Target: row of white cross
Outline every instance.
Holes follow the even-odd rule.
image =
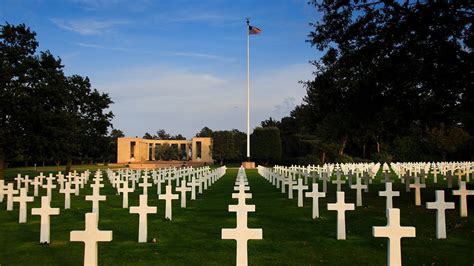
[[[392,198],[401,194],[392,190],[392,181],[387,179],[387,171],[385,171],[384,181],[385,185],[385,191],[379,191],[379,196],[386,196],[386,208],[388,223],[387,227],[373,227],[373,233],[374,237],[389,237],[389,246],[388,265],[401,265],[401,249],[400,238],[405,237],[415,237],[415,227],[400,227],[400,210],[393,207]],[[288,197],[292,199],[291,190],[298,190],[298,207],[303,207],[303,192],[309,188],[304,183],[303,177],[295,178],[299,181],[293,180],[293,175],[288,175],[286,179],[279,174],[280,172],[289,173],[289,171],[281,171],[281,169],[274,169],[258,166],[258,173],[275,186],[279,184],[278,178],[282,180],[281,184],[282,188],[288,185]],[[444,190],[436,190],[436,202],[427,202],[427,209],[437,209],[436,234],[438,239],[446,238],[446,233],[445,210],[452,209],[455,207],[453,202],[444,202]],[[326,209],[338,211],[337,222],[337,239],[346,239],[345,226],[345,212],[351,210],[355,210],[354,204],[344,202],[344,194],[338,187],[337,196],[337,202],[328,204]],[[466,190],[466,181],[461,181],[459,190],[454,190],[452,194],[460,196],[460,213],[461,217],[467,217],[467,196],[474,195],[474,190]],[[312,192],[305,192],[305,196],[312,198],[312,202],[313,206],[312,215],[314,219],[319,217],[319,197],[326,197],[326,192],[319,192],[318,187],[319,183],[312,183]],[[357,206],[362,206],[362,189],[367,189],[369,185],[369,181],[364,185],[361,184],[361,178],[357,177],[357,181],[355,185],[351,185],[352,188],[357,190],[356,198]],[[420,178],[416,175],[414,185],[410,183],[409,179],[405,181],[410,184],[410,188],[415,188],[415,202],[417,206],[421,205],[420,189],[426,186],[420,183]],[[293,186],[295,181],[297,185]]]
[[[98,230],[99,213],[99,201],[106,201],[106,195],[100,195],[100,188],[104,187],[102,175],[102,171],[97,171],[94,176],[93,182],[90,186],[93,191],[92,195],[87,195],[85,199],[92,202],[92,212],[86,214],[86,226],[85,231],[72,231],[70,237],[70,241],[80,241],[85,243],[84,261],[84,265],[97,265],[97,242],[112,241],[112,231],[102,231]],[[40,227],[40,243],[50,243],[50,215],[60,215],[60,208],[53,208],[50,206],[52,194],[51,190],[57,186],[52,184],[55,180],[61,187],[60,192],[65,194],[65,209],[70,209],[70,194],[74,192],[79,196],[79,188],[84,186],[88,182],[90,173],[87,171],[79,176],[77,173],[72,174],[70,181],[66,181],[61,185],[61,182],[50,174],[47,178],[47,182],[43,186],[47,191],[46,196],[41,197],[41,208],[32,208],[32,215],[37,215],[41,216]],[[34,202],[34,196],[28,196],[28,190],[29,184],[23,181],[17,185],[20,190],[20,196],[14,197],[18,190],[13,189],[13,183],[9,183],[6,187],[6,190],[2,190],[2,195],[7,195],[7,210],[13,210],[13,202],[19,202],[19,223],[27,223],[27,202]],[[141,177],[142,181],[139,186],[143,187],[139,206],[134,207],[130,207],[130,213],[137,213],[139,216],[139,242],[146,242],[147,236],[147,214],[157,212],[157,208],[148,206],[147,184],[148,180],[148,171],[144,170],[145,174]],[[212,171],[207,168],[203,171],[202,169],[191,170],[187,169],[185,173],[190,174],[192,179],[197,184],[202,185],[201,181],[196,181],[196,176],[207,184],[211,185],[225,174],[227,168],[221,167]],[[134,191],[125,189],[129,185],[128,175],[117,174],[112,171],[107,170],[109,180],[115,182],[117,192],[123,194],[124,202],[123,207],[128,209],[128,193]],[[171,181],[168,182],[165,194],[159,195],[159,199],[166,201],[165,210],[165,218],[171,220],[172,216],[172,206],[171,201],[179,198],[178,194],[173,194],[172,191]],[[194,189],[186,186],[186,174],[176,175],[174,179],[177,183],[181,180],[181,186],[175,189],[181,193],[181,207],[186,207],[186,192]],[[77,185],[78,190],[72,190],[69,185],[76,180],[80,180]],[[136,181],[132,181],[132,183],[140,181],[139,176]],[[37,179],[45,178],[42,174]],[[195,173],[206,173],[201,175]]]
[[[259,240],[263,239],[263,230],[259,228],[248,228],[248,212],[255,212],[255,205],[249,205],[246,203],[246,199],[252,199],[252,194],[248,192],[251,190],[246,176],[245,169],[241,167],[238,172],[234,190],[239,192],[237,193],[232,193],[232,198],[238,199],[238,205],[229,205],[229,212],[236,212],[236,228],[226,228],[222,229],[222,239],[229,239],[236,240],[237,245],[236,252],[236,265],[243,266],[248,265],[248,240]]]

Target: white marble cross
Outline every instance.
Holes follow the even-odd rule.
[[[453,195],[458,195],[460,198],[460,216],[463,217],[468,217],[467,198],[467,196],[471,196],[474,195],[474,190],[467,190],[466,187],[466,183],[465,181],[461,181],[460,184],[460,186],[458,190],[454,190],[452,191]]]
[[[436,232],[437,239],[445,239],[446,237],[446,227],[445,210],[448,209],[455,209],[455,205],[454,202],[446,202],[444,197],[445,195],[443,190],[436,190],[436,201],[434,202],[427,202],[427,209],[436,209],[437,211],[437,224],[436,222],[437,234]]]
[[[70,241],[75,242],[84,242],[84,266],[94,266],[98,265],[98,242],[108,242],[112,241],[113,235],[113,231],[102,231],[98,229],[98,219],[97,214],[93,213],[86,213],[85,218],[85,231],[70,231]]]
[[[287,178],[286,183],[288,186],[288,197],[289,199],[293,199],[293,187],[296,183],[295,182],[297,181],[293,180],[293,179],[292,175],[291,175]]]
[[[7,211],[12,211],[13,209],[13,196],[17,194],[18,194],[19,191],[13,188],[13,183],[8,183],[7,188],[8,189],[4,190],[4,193],[7,197]]]
[[[34,201],[34,197],[30,196],[28,196],[27,188],[20,188],[20,195],[16,197],[13,198],[14,203],[15,202],[19,202],[19,223],[26,223],[27,221],[27,204],[28,202],[32,202]]]
[[[74,175],[73,180],[75,192],[76,197],[77,195],[78,197],[80,193],[81,179],[79,176]]]
[[[197,186],[201,186],[201,183],[197,181],[194,175],[193,175],[190,183],[189,184],[191,187],[191,200],[195,200],[196,198],[196,188]]]
[[[29,187],[30,185],[33,181],[29,179],[29,176],[27,175],[25,175],[23,182],[27,192],[29,191]]]
[[[344,199],[345,195],[343,191],[338,191],[337,194],[337,202],[335,203],[330,203],[326,206],[328,210],[333,210],[337,211],[337,239],[340,240],[345,240],[346,238],[346,232],[345,211],[351,210],[355,210],[355,207],[353,203],[345,203]]]
[[[150,187],[153,185],[149,183],[148,182],[148,177],[147,175],[143,177],[143,182],[139,184],[140,185],[138,186],[143,188],[143,193],[141,194],[146,195],[147,195],[148,187]]]
[[[312,218],[314,219],[319,217],[319,198],[321,197],[325,197],[327,193],[323,192],[319,192],[318,189],[318,183],[312,183],[312,191],[310,192],[306,192],[305,195],[306,197],[310,197],[313,199],[312,204],[313,205],[312,210]]]
[[[360,177],[356,177],[356,184],[354,185],[350,185],[351,189],[356,189],[356,206],[362,206],[362,189],[366,189],[367,187],[367,185],[362,184],[362,181]]]
[[[96,214],[97,214],[97,219],[99,216],[99,202],[102,201],[106,201],[106,196],[104,195],[100,195],[100,190],[98,186],[92,185],[90,186],[93,187],[93,194],[91,195],[87,195],[85,198],[86,201],[92,201],[92,212]]]
[[[406,237],[416,237],[416,231],[415,227],[404,227],[400,225],[400,209],[394,208],[388,210],[388,219],[387,226],[373,226],[373,237],[384,237],[388,238],[388,253],[387,266],[397,266],[402,264],[401,255],[401,238]]]
[[[386,211],[389,209],[393,208],[393,197],[397,197],[400,196],[400,192],[398,191],[393,191],[392,188],[392,183],[390,182],[386,182],[385,185],[385,191],[379,191],[379,196],[387,197],[386,198]]]
[[[415,188],[415,202],[416,206],[421,206],[421,193],[420,189],[426,187],[426,184],[422,184],[420,183],[420,179],[417,175],[415,178],[415,182],[412,184],[410,184],[410,188]]]
[[[32,211],[32,215],[38,215],[41,217],[40,230],[40,243],[50,243],[50,215],[59,215],[60,213],[60,209],[58,208],[51,208],[50,205],[50,201],[48,197],[47,196],[43,196],[42,198],[41,196],[41,208],[33,208]]]
[[[341,179],[341,172],[338,170],[336,173],[336,180],[332,180],[332,183],[337,185],[337,191],[341,191],[341,186],[347,182],[343,179]]]
[[[303,192],[308,189],[308,187],[307,185],[303,185],[303,180],[304,179],[300,178],[298,180],[298,185],[294,187],[298,192],[298,207],[303,207],[303,198],[304,194]]]
[[[65,206],[64,204],[64,209],[70,209],[70,204],[71,200],[70,199],[70,195],[76,191],[71,188],[71,183],[69,182],[65,182],[62,189],[59,190],[60,193],[64,194],[64,200]]]
[[[52,183],[54,178],[53,178],[52,174],[49,174],[49,176],[45,185],[43,185],[43,188],[45,188],[47,192],[47,196],[50,201],[52,200],[52,189],[57,188],[55,187],[57,186]]]
[[[6,188],[5,183],[3,179],[1,179],[0,182],[0,202],[3,202],[4,200],[4,196],[5,196],[4,192],[5,188]]]
[[[157,207],[153,206],[148,206],[147,199],[147,195],[142,194],[141,196],[140,194],[140,202],[139,206],[134,207],[130,207],[130,213],[135,213],[139,215],[139,231],[138,242],[141,243],[146,243],[147,241],[147,215],[150,214],[156,214],[157,212]]]
[[[165,218],[171,220],[172,220],[172,200],[176,200],[179,198],[178,194],[172,194],[172,187],[171,185],[167,185],[166,188],[166,193],[162,195],[159,195],[159,199],[161,200],[165,200]]]
[[[133,188],[128,186],[129,184],[130,183],[126,180],[125,180],[121,182],[122,186],[119,185],[118,192],[122,194],[122,208],[128,208],[128,195],[130,192],[134,192],[134,190]]]
[[[186,185],[186,180],[184,179],[182,179],[180,184],[182,185],[178,187],[177,186],[176,191],[181,193],[180,197],[181,199],[181,208],[186,208],[186,192],[191,191],[192,189]]]
[[[222,229],[221,234],[221,239],[232,239],[236,240],[237,244],[236,261],[236,265],[248,265],[248,257],[247,248],[248,240],[258,240],[263,239],[263,230],[259,228],[252,229],[248,228],[247,223],[247,213],[255,211],[255,205],[245,205],[245,199],[251,197],[251,194],[245,192],[240,189],[239,193],[233,193],[233,198],[237,197],[239,199],[239,203],[236,205],[229,205],[229,211],[236,212],[237,218],[237,224],[236,228],[226,228]]]
[[[31,183],[33,186],[33,196],[38,197],[38,188],[39,186],[43,186],[43,182],[41,180],[38,176],[36,176]]]
[[[17,183],[16,188],[19,189],[21,188],[21,185],[23,181],[23,177],[22,179],[21,174],[17,174],[17,178],[16,176],[14,179],[16,182]]]

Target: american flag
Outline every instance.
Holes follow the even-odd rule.
[[[254,26],[250,26],[249,24],[249,34],[259,34],[263,31],[262,30]]]

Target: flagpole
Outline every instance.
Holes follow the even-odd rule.
[[[250,23],[249,25],[249,20],[248,17],[246,21],[247,23],[247,30],[246,28],[247,36],[247,158],[249,162],[250,160],[250,81],[249,62],[249,55],[250,51],[249,50],[249,38],[250,32],[249,34],[249,29]]]

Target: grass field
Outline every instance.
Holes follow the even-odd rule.
[[[296,196],[291,200],[257,174],[256,169],[247,172],[253,198],[247,201],[256,205],[256,213],[249,213],[249,228],[263,228],[263,240],[249,241],[249,265],[384,265],[386,261],[387,239],[372,237],[372,226],[386,225],[385,210],[385,199],[377,196],[377,192],[384,187],[376,180],[369,193],[363,193],[363,207],[357,207],[355,211],[346,212],[347,241],[336,240],[336,212],[327,210],[327,203],[335,202],[335,184],[328,187],[328,197],[320,199],[320,219],[311,219],[311,199],[305,199],[304,208],[298,208]],[[237,169],[228,169],[227,174],[194,201],[188,201],[188,208],[180,209],[178,200],[173,203],[173,221],[164,221],[164,201],[158,201],[155,188],[149,190],[149,205],[158,206],[158,214],[148,216],[148,237],[157,239],[156,243],[138,243],[138,214],[129,214],[128,209],[121,209],[122,196],[117,196],[108,182],[101,192],[107,195],[107,201],[100,204],[100,230],[113,230],[113,241],[99,244],[99,265],[235,265],[235,241],[221,240],[221,228],[235,227],[235,214],[227,212],[228,205],[237,202],[231,198]],[[72,196],[71,210],[63,210],[63,196],[54,192],[52,206],[61,208],[61,216],[51,216],[51,245],[39,245],[39,216],[31,216],[31,207],[39,207],[40,199],[29,205],[28,224],[18,224],[18,208],[16,203],[12,212],[6,212],[5,202],[0,204],[0,265],[83,265],[83,244],[79,242],[69,242],[69,231],[84,229],[84,214],[91,211],[91,203],[84,200],[85,195],[92,193],[88,187],[78,197]],[[446,211],[448,240],[436,240],[436,211],[414,206],[414,192],[406,193],[402,184],[396,184],[393,188],[401,191],[401,196],[394,199],[394,206],[401,209],[402,225],[416,227],[416,238],[402,239],[402,256],[404,265],[474,265],[474,212],[471,208],[470,218],[459,218],[459,209]],[[423,190],[422,201],[434,201],[434,185],[428,182],[428,189]],[[355,190],[346,190],[346,202],[355,202]],[[130,206],[138,205],[138,190],[130,198]],[[446,200],[453,200],[448,195]]]

